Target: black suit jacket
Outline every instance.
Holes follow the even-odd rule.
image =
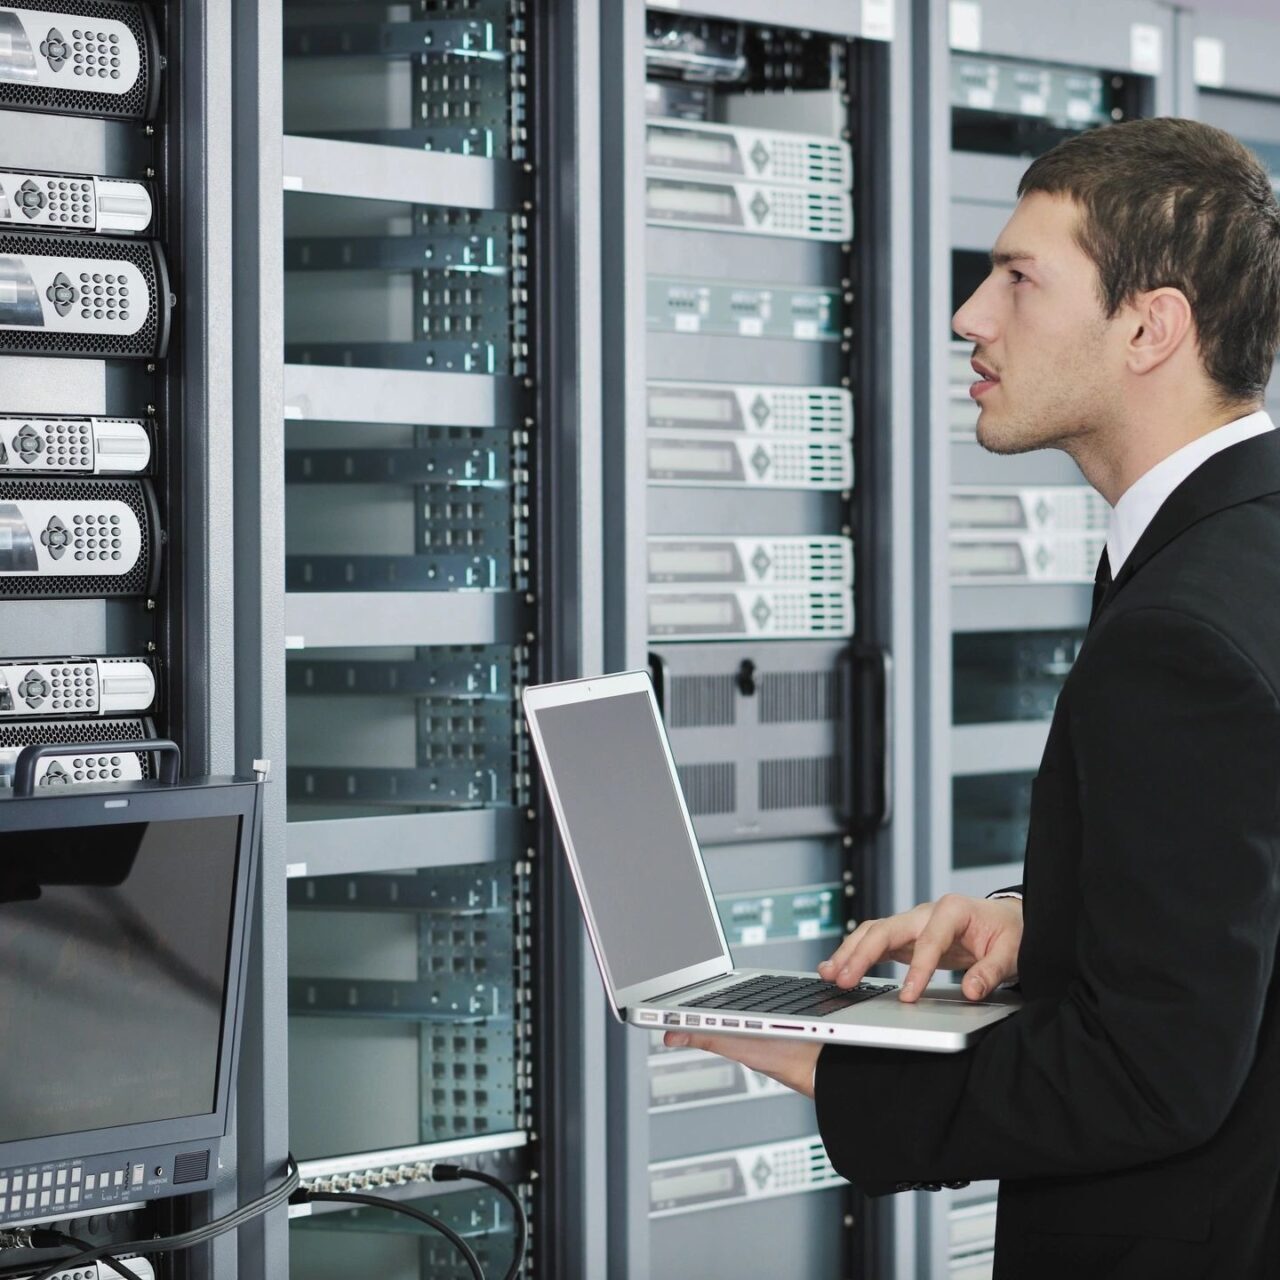
[[[1275,970],[1280,910],[1280,430],[1226,448],[1189,476],[1159,510],[1109,590],[1060,697],[1033,794],[1026,860],[1020,978],[1026,1006],[961,1055],[825,1048],[815,1086],[821,1133],[837,1170],[873,1194],[922,1182],[1000,1179],[996,1273],[1000,1280],[1124,1277],[1128,1280],[1250,1280],[1280,1276],[1280,997]]]

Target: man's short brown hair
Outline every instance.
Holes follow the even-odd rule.
[[[1280,209],[1265,170],[1252,152],[1224,131],[1186,119],[1161,118],[1120,123],[1071,138],[1036,160],[1021,178],[1018,196],[1037,191],[1072,198],[1082,209],[1076,240],[1098,269],[1103,307],[1109,319],[1139,293],[1162,287],[1178,287],[1187,297],[1196,323],[1202,362],[1226,403],[1260,401],[1280,342]]]

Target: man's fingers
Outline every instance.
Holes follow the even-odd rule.
[[[854,950],[874,926],[883,922],[877,920],[867,920],[859,924],[842,942],[830,958],[819,963],[818,968],[819,973],[832,977],[843,967]]]
[[[936,971],[943,956],[951,947],[966,925],[968,914],[961,899],[947,894],[936,904],[928,923],[916,941],[909,970],[904,980],[900,998],[905,1002],[915,1002],[924,991]]]
[[[927,908],[918,907],[911,911],[883,919],[866,921],[850,934],[829,960],[818,967],[821,976],[844,987],[850,987],[861,981],[870,969],[891,954],[908,945],[914,940],[927,916]]]
[[[1007,943],[992,948],[992,952],[969,968],[963,979],[962,988],[966,997],[975,1000],[981,1000],[1003,983],[1015,977],[1017,973],[1017,948]]]

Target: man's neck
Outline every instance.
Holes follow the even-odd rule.
[[[1149,416],[1119,425],[1114,429],[1078,438],[1065,446],[1088,482],[1113,507],[1132,485],[1155,466],[1185,446],[1219,428],[1261,409],[1260,403],[1208,408],[1195,415],[1173,414],[1161,422]]]

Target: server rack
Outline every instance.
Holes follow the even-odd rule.
[[[5,301],[0,329],[0,492],[5,524],[0,596],[0,756],[6,784],[17,748],[28,743],[171,737],[181,745],[185,774],[232,773],[235,766],[230,563],[214,552],[231,544],[229,329],[224,323],[231,283],[229,123],[208,105],[219,95],[231,43],[228,13],[216,5],[25,1],[0,7],[6,49],[0,85],[0,229]],[[223,1143],[218,1191],[92,1224],[99,1239],[201,1220],[237,1202],[235,1139]],[[41,772],[48,789],[155,774],[154,756],[145,750],[115,758],[56,761]],[[203,1276],[235,1257],[232,1241],[173,1258],[166,1275]],[[82,1220],[65,1228],[79,1235],[90,1229]]]
[[[720,911],[741,962],[812,968],[856,917],[910,897],[910,785],[891,722],[910,707],[910,683],[892,680],[892,662],[910,664],[906,317],[911,279],[907,239],[889,234],[910,208],[907,18],[903,7],[703,3],[606,7],[603,35],[605,254],[605,669],[651,669]],[[831,1176],[808,1104],[745,1072],[675,1053],[615,1026],[609,1035],[610,1275],[885,1274],[895,1232],[911,1238],[904,1218],[871,1225],[864,1204]]]
[[[494,1196],[426,1183],[422,1162],[449,1157],[497,1173],[519,1189],[533,1223],[529,1274],[588,1274],[594,1244],[584,1152],[603,1126],[570,1137],[592,1105],[586,1046],[600,1010],[584,1006],[579,929],[565,923],[561,883],[532,786],[517,699],[524,682],[577,672],[598,644],[587,609],[564,609],[592,575],[591,523],[590,434],[577,427],[596,390],[580,300],[599,246],[573,217],[579,182],[591,183],[595,157],[573,131],[574,112],[592,113],[594,18],[588,5],[424,0],[414,4],[237,5],[239,233],[246,284],[237,313],[237,503],[247,536],[237,576],[241,751],[270,759],[274,781],[265,827],[263,936],[251,1067],[242,1082],[242,1149],[268,1174],[292,1148],[311,1186],[348,1187],[430,1204],[498,1268],[511,1258],[512,1214]],[[243,1232],[238,1267],[245,1276],[366,1274],[382,1266],[436,1276],[462,1264],[437,1240],[366,1213],[329,1207]],[[569,1098],[539,1063],[550,1058],[587,1096]]]
[[[952,891],[980,896],[1021,879],[1030,783],[1043,749],[1054,702],[1087,623],[1094,570],[1105,541],[1107,512],[1065,454],[1043,452],[999,459],[983,453],[974,435],[977,414],[967,395],[971,347],[951,334],[950,317],[987,272],[987,254],[1013,208],[1018,178],[1030,159],[1072,132],[1136,115],[1169,114],[1175,105],[1175,36],[1171,10],[1142,0],[1108,6],[1085,31],[1062,7],[991,0],[919,0],[919,66],[926,88],[929,148],[920,205],[929,211],[917,254],[923,280],[917,317],[918,367],[925,382],[917,403],[918,618],[919,654],[915,756],[924,828],[919,878],[921,901]],[[989,1273],[994,1237],[995,1185],[978,1183],[962,1192],[921,1197],[919,1241],[921,1274],[978,1280]]]
[[[1206,12],[1178,11],[1177,113],[1226,129],[1252,148],[1271,174],[1273,188],[1280,192],[1280,98],[1269,65],[1280,45],[1280,23]],[[1273,418],[1280,416],[1280,381],[1273,378],[1268,387],[1266,407]]]

